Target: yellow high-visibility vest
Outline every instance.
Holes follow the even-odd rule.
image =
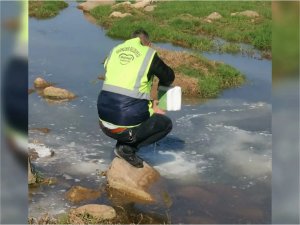
[[[153,58],[156,52],[155,50],[147,46],[142,45],[138,37],[126,41],[123,43],[115,47],[111,52],[109,56],[106,60],[104,65],[106,69],[105,79],[102,90],[108,91],[139,99],[145,99],[150,100],[150,93],[151,91],[152,79],[149,81],[147,75]]]

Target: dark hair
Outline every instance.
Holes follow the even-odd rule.
[[[131,37],[134,38],[138,37],[143,36],[148,39],[149,39],[149,34],[143,29],[141,28],[136,30],[132,33]]]

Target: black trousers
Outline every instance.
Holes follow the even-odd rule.
[[[5,68],[4,75],[2,79],[1,96],[1,105],[2,111],[1,111],[4,115],[5,121],[9,126],[22,133],[27,134],[28,130],[28,60],[20,58],[14,58],[9,61],[7,67]],[[26,163],[27,165],[27,158]]]
[[[8,63],[5,68],[3,72],[3,76],[1,80],[1,112],[3,116],[5,124],[11,129],[18,132],[23,134],[26,137],[28,134],[28,61],[29,60],[17,57],[13,57]],[[14,140],[14,136],[5,135],[8,141],[9,139],[8,145],[17,158],[20,163],[27,167],[28,154],[27,153],[28,149],[27,148],[20,149],[16,144]]]
[[[110,130],[105,127],[100,123],[100,126],[103,132],[108,136],[116,140],[117,140],[117,145],[127,145],[136,148],[137,150],[142,147],[149,145],[161,139],[167,135],[172,129],[172,121],[167,116],[155,113],[147,120],[142,123],[137,127],[129,128],[120,133],[114,133],[110,132]]]

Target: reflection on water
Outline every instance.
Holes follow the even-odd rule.
[[[135,204],[134,208],[128,209],[129,214],[136,217],[141,212],[155,215],[163,220],[144,220],[145,223],[165,222],[180,223],[270,223],[271,199],[270,179],[271,175],[271,107],[270,103],[271,89],[271,61],[259,60],[240,55],[218,54],[208,53],[204,55],[213,60],[221,60],[238,68],[246,75],[249,82],[241,87],[224,91],[220,98],[203,102],[195,99],[185,99],[181,111],[167,113],[172,119],[174,127],[170,135],[156,144],[140,149],[140,155],[161,173],[172,202],[169,206]],[[105,185],[105,178],[99,175],[99,171],[107,169],[113,157],[112,152],[114,141],[104,135],[99,129],[96,106],[97,97],[103,81],[94,82],[100,74],[104,73],[102,63],[111,48],[121,41],[107,38],[103,29],[87,21],[81,11],[77,10],[75,2],[54,19],[38,21],[30,18],[30,68],[29,87],[32,87],[33,80],[39,75],[52,82],[75,93],[79,97],[72,101],[57,105],[50,105],[35,93],[29,95],[29,127],[47,127],[52,130],[47,134],[30,132],[30,142],[42,143],[56,152],[52,158],[39,158],[34,165],[48,177],[57,177],[58,183],[31,190],[29,214],[34,217],[46,212],[57,214],[77,206],[64,200],[64,193],[73,185],[80,185],[92,188],[98,188]],[[93,202],[113,204],[107,195],[105,194]],[[166,44],[158,44],[169,49],[179,48]]]

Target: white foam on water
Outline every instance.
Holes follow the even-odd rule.
[[[79,175],[89,175],[93,174],[98,170],[105,170],[109,166],[103,163],[84,162],[77,162],[74,164],[65,165],[64,172],[70,174],[74,176]]]
[[[265,107],[269,107],[270,109],[271,105],[270,104],[263,102],[257,102],[255,103],[251,103],[248,105],[246,105],[250,108],[248,109],[255,109]]]
[[[160,157],[168,156],[172,160],[164,162],[154,166],[154,168],[158,170],[162,176],[173,179],[180,179],[187,178],[191,176],[196,175],[199,171],[199,169],[197,169],[197,163],[191,161],[186,158],[182,152],[162,151],[158,151],[158,154],[155,155],[155,157]]]
[[[206,126],[210,128],[210,129],[214,135],[210,148],[210,152],[218,156],[222,156],[225,160],[225,167],[231,174],[235,175],[239,175],[243,174],[251,177],[255,177],[270,173],[272,161],[271,157],[272,141],[272,135],[259,132],[252,132],[243,130],[233,126],[227,126],[220,124],[214,125],[210,124]],[[258,146],[256,150],[253,146]]]
[[[38,154],[38,155],[40,158],[45,157],[51,156],[52,155],[52,151],[51,148],[47,147],[43,144],[39,144],[29,143],[28,146],[29,148],[34,149],[35,149],[35,150]]]
[[[208,116],[216,114],[216,112],[210,112],[203,114],[199,113],[195,114],[188,114],[177,119],[176,118],[176,123],[179,127],[183,127],[188,128],[193,127],[192,119],[201,117]]]

